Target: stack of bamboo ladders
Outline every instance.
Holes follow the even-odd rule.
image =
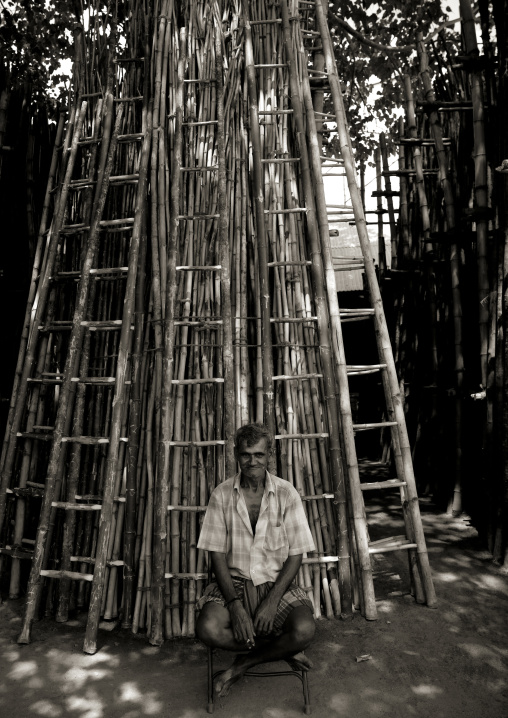
[[[211,490],[235,471],[232,442],[234,429],[249,421],[266,421],[277,437],[275,472],[294,484],[303,497],[317,551],[305,559],[298,580],[313,601],[316,617],[351,613],[352,578],[356,580],[356,604],[360,603],[368,569],[358,561],[358,531],[366,545],[365,520],[360,503],[347,506],[341,453],[336,380],[337,338],[328,337],[328,317],[340,322],[330,261],[324,271],[319,236],[327,233],[326,207],[316,216],[309,162],[311,154],[316,178],[322,169],[312,145],[317,137],[297,3],[279,8],[253,4],[241,8],[233,1],[176,4],[160,0],[151,16],[132,2],[131,29],[122,57],[116,57],[116,23],[103,35],[97,7],[83,39],[77,102],[67,121],[63,153],[57,156],[47,195],[55,197],[40,232],[41,285],[36,271],[27,319],[27,332],[6,447],[0,506],[4,527],[1,551],[18,561],[35,556],[23,641],[29,639],[29,626],[41,597],[41,576],[47,576],[46,608],[64,622],[71,608],[90,609],[85,650],[93,653],[99,617],[117,618],[134,631],[146,630],[154,644],[173,636],[194,636],[196,606],[206,578],[206,556],[196,549],[199,527]],[[79,308],[92,320],[79,318],[75,284],[91,256],[93,281]],[[99,201],[102,239],[96,253],[87,234]],[[69,367],[69,356],[79,359],[72,340],[83,320],[85,330],[78,366]],[[50,486],[55,505],[40,512],[37,497]],[[341,403],[348,406],[346,364],[342,355]],[[71,446],[68,453],[55,449],[55,425]],[[100,48],[109,53],[106,78],[98,57]],[[107,168],[107,192],[94,197],[94,188],[101,185]],[[136,56],[141,35],[147,37],[143,59]],[[129,229],[134,225],[137,249],[133,260]],[[307,12],[303,31],[318,34]],[[35,555],[21,548],[24,541],[36,541]],[[117,333],[122,312],[130,332]],[[119,148],[107,155],[110,135]],[[307,146],[306,127],[314,127]]]

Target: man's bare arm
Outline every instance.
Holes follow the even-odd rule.
[[[256,612],[254,622],[254,626],[257,632],[261,634],[272,632],[275,617],[280,600],[291,584],[296,576],[301,565],[303,554],[288,556],[271,590],[259,606]]]
[[[230,602],[228,608],[230,614],[233,633],[236,641],[241,644],[245,644],[250,640],[254,645],[255,633],[251,618],[240,600],[234,600],[237,596],[229,569],[227,565],[225,553],[210,552],[210,555],[215,576],[217,583],[226,602]]]

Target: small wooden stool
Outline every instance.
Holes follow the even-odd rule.
[[[308,715],[311,714],[310,696],[308,682],[307,671],[290,670],[276,671],[266,671],[260,672],[249,670],[243,675],[253,677],[269,677],[292,676],[301,681],[302,685],[304,701],[304,713]],[[207,647],[208,669],[208,700],[207,709],[208,713],[214,713],[214,681],[223,671],[213,671],[213,648]]]

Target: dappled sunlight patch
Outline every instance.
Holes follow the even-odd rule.
[[[7,675],[7,678],[11,680],[22,680],[35,675],[38,671],[38,667],[36,661],[23,661],[15,664]]]
[[[330,699],[328,705],[330,709],[335,711],[340,714],[345,714],[349,712],[352,708],[352,696],[347,693],[335,693]]]
[[[458,645],[458,647],[465,651],[471,657],[479,660],[493,668],[501,672],[508,672],[508,665],[503,662],[502,658],[498,655],[498,651],[487,646],[479,644],[467,644],[463,643]]]
[[[411,689],[414,694],[420,697],[426,697],[424,698],[434,699],[444,693],[444,689],[437,686],[426,684],[421,684],[417,686],[411,686]]]
[[[160,648],[156,646],[144,646],[139,652],[145,655],[156,655],[160,652]]]
[[[78,696],[70,696],[64,701],[68,711],[79,712],[79,718],[102,718],[105,716],[104,705],[102,701],[93,689],[88,689],[84,695]]]
[[[117,703],[130,703],[139,704],[143,715],[155,715],[163,710],[163,702],[157,698],[157,694],[153,692],[143,694],[135,681],[123,683],[116,692],[115,699]]]
[[[387,614],[393,613],[394,609],[395,609],[395,605],[393,601],[389,601],[383,600],[383,602],[378,604],[377,608],[380,613]]]
[[[36,715],[51,718],[57,718],[62,715],[62,709],[58,706],[48,700],[40,700],[30,706],[30,710],[34,712]]]
[[[264,709],[261,714],[263,718],[301,718],[301,711],[297,711],[270,707]]]
[[[2,656],[3,660],[5,660],[9,662],[13,662],[19,660],[21,654],[19,650],[5,650],[7,651],[2,651]]]
[[[487,589],[499,591],[508,595],[508,583],[505,577],[501,577],[485,573],[479,577],[471,577],[471,581],[476,587]]]
[[[73,663],[79,667],[88,668],[97,664],[107,662],[108,664],[108,668],[117,668],[120,664],[120,660],[118,656],[113,656],[105,650],[99,651],[93,655],[78,654],[73,656]],[[67,666],[69,662],[69,655],[67,651],[56,649],[51,649],[45,654],[49,659],[65,666]]]
[[[461,579],[456,573],[439,571],[434,570],[434,578],[447,583],[457,581]]]

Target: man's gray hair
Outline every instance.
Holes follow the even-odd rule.
[[[264,424],[260,423],[252,423],[243,426],[238,429],[235,435],[235,446],[238,450],[241,444],[245,443],[249,447],[257,443],[262,439],[266,439],[268,452],[272,451],[274,440],[272,434]]]

